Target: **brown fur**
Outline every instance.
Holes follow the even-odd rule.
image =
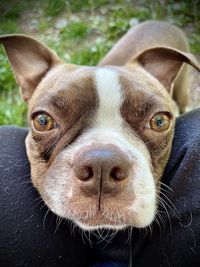
[[[171,47],[180,51],[189,53],[189,46],[186,37],[182,31],[178,28],[168,23],[159,21],[151,21],[142,23],[135,27],[129,30],[117,43],[100,62],[98,66],[111,65],[115,65],[122,66],[128,63],[131,58],[137,57],[137,55],[144,51],[154,47]],[[181,113],[185,112],[189,100],[188,91],[188,66],[184,66],[179,73],[175,70],[173,78],[175,82],[173,90],[173,97],[177,103]],[[163,68],[163,75],[166,76],[166,67],[162,64],[158,67],[162,70]],[[165,50],[163,51],[163,55],[159,58],[163,59],[163,56],[169,57]],[[153,53],[153,62],[157,54]],[[183,61],[177,62],[182,65]],[[173,67],[175,62],[173,62],[172,65]],[[180,66],[176,69],[179,70]]]
[[[166,164],[171,150],[171,146],[173,137],[175,117],[172,114],[171,120],[171,125],[170,130],[162,134],[150,131],[144,128],[151,118],[152,114],[155,114],[161,110],[171,114],[174,113],[169,96],[165,91],[158,87],[156,87],[154,83],[143,74],[143,79],[139,85],[137,81],[138,80],[134,79],[134,75],[129,74],[129,77],[121,76],[120,79],[124,92],[125,100],[122,105],[121,110],[123,116],[128,124],[133,130],[133,135],[137,135],[144,143],[147,147],[151,155],[152,170],[157,181],[159,181],[163,171]],[[150,91],[152,87],[154,90]]]

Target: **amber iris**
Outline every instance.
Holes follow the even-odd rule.
[[[46,114],[38,114],[40,115],[36,115],[33,119],[33,125],[35,129],[35,130],[40,131],[48,131],[54,128],[55,128],[55,122],[52,117]]]
[[[160,113],[161,114],[156,114],[150,121],[150,128],[155,131],[161,132],[166,130],[169,129],[170,125],[170,119],[169,115]]]

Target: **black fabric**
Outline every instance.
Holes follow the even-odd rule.
[[[40,200],[38,194],[31,184],[29,172],[29,167],[25,152],[24,141],[27,131],[21,128],[7,127],[0,127],[0,201],[1,205],[0,214],[0,267],[30,266],[46,266],[50,267],[57,266],[78,267],[91,266],[91,262],[112,261],[128,261],[130,253],[130,230],[119,232],[110,242],[104,241],[99,242],[95,235],[91,236],[93,243],[92,249],[87,242],[83,242],[81,233],[76,229],[71,233],[70,225],[63,221],[56,230],[56,216],[52,214]],[[200,109],[178,118],[172,152],[163,177],[162,181],[172,188],[172,192],[163,186],[161,192],[167,195],[163,198],[170,217],[170,222],[166,213],[159,207],[165,223],[164,227],[160,219],[160,227],[156,222],[152,226],[152,231],[140,231],[136,229],[132,229],[132,247],[131,251],[133,266],[143,267],[150,266],[172,267],[200,266]],[[176,207],[171,208],[168,198]],[[106,236],[107,232],[101,233]]]
[[[176,130],[171,155],[164,174],[162,180],[165,184],[169,185],[172,190],[167,190],[166,195],[168,196],[164,200],[170,218],[165,214],[164,218],[165,222],[165,229],[160,229],[155,223],[152,237],[145,241],[144,245],[134,260],[134,266],[142,267],[151,266],[159,266],[166,267],[170,266],[175,267],[186,267],[190,266],[195,267],[200,266],[200,111],[199,109],[181,116],[177,121]],[[162,192],[163,192],[167,189],[164,185]],[[169,199],[173,203],[174,207],[169,203]]]
[[[74,231],[70,235],[70,226],[63,222],[59,226],[56,230],[56,218],[41,201],[36,191],[31,184],[29,172],[29,166],[25,152],[24,141],[27,132],[25,129],[10,127],[0,127],[0,201],[1,205],[0,212],[0,267],[7,267],[24,266],[33,267],[50,267],[54,266],[77,267],[88,267],[92,258],[92,253],[89,254],[88,248],[82,240],[81,234]]]

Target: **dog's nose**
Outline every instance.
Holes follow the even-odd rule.
[[[128,156],[122,151],[116,147],[112,145],[108,145],[106,146],[102,146],[86,150],[79,154],[76,158],[73,165],[73,170],[75,177],[83,182],[83,186],[91,192],[97,192],[101,184],[101,190],[108,193],[113,190],[119,187],[119,182],[124,180],[128,178],[131,166]]]

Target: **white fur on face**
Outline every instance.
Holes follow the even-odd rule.
[[[93,125],[86,131],[79,136],[71,145],[60,152],[46,173],[45,182],[44,186],[45,190],[44,194],[47,198],[46,202],[52,210],[58,215],[72,220],[83,229],[90,230],[101,228],[107,228],[120,229],[126,226],[144,227],[150,224],[155,216],[156,204],[156,191],[154,179],[151,170],[150,154],[142,141],[132,135],[124,126],[124,120],[121,115],[120,108],[123,102],[122,92],[117,73],[110,69],[101,68],[96,71],[96,88],[99,98],[99,105],[93,119]],[[94,145],[115,145],[128,156],[133,166],[128,178],[129,182],[129,203],[123,201],[119,202],[116,195],[114,201],[102,198],[101,201],[102,215],[109,223],[109,219],[116,224],[105,223],[100,221],[95,225],[87,224],[87,218],[91,219],[97,217],[96,202],[95,196],[90,199],[78,194],[77,189],[78,183],[73,175],[71,164],[78,153],[83,150]]]
[[[99,98],[99,106],[95,120],[96,124],[97,125],[102,128],[106,127],[111,128],[117,128],[121,127],[122,122],[122,118],[120,115],[120,107],[123,101],[122,95],[117,73],[109,69],[102,69],[104,68],[97,70],[96,75],[96,86]]]
[[[136,227],[144,227],[150,224],[154,218],[156,210],[156,191],[154,179],[153,175],[152,175],[149,157],[149,154],[143,146],[143,145],[134,140],[130,139],[128,140],[124,138],[123,133],[123,129],[118,129],[118,131],[115,129],[105,129],[97,127],[84,134],[78,141],[76,145],[71,149],[63,154],[63,157],[67,157],[69,152],[72,156],[72,158],[83,149],[87,147],[91,147],[97,145],[107,145],[111,144],[117,147],[122,151],[127,154],[131,163],[134,166],[129,178],[127,178],[131,180],[129,185],[132,191],[132,204],[128,205],[124,203],[126,209],[130,215],[132,221],[132,225]],[[97,228],[85,225],[84,229],[92,230]],[[128,225],[131,225],[129,218]],[[122,226],[119,225],[120,230]],[[113,229],[117,229],[114,226]]]

